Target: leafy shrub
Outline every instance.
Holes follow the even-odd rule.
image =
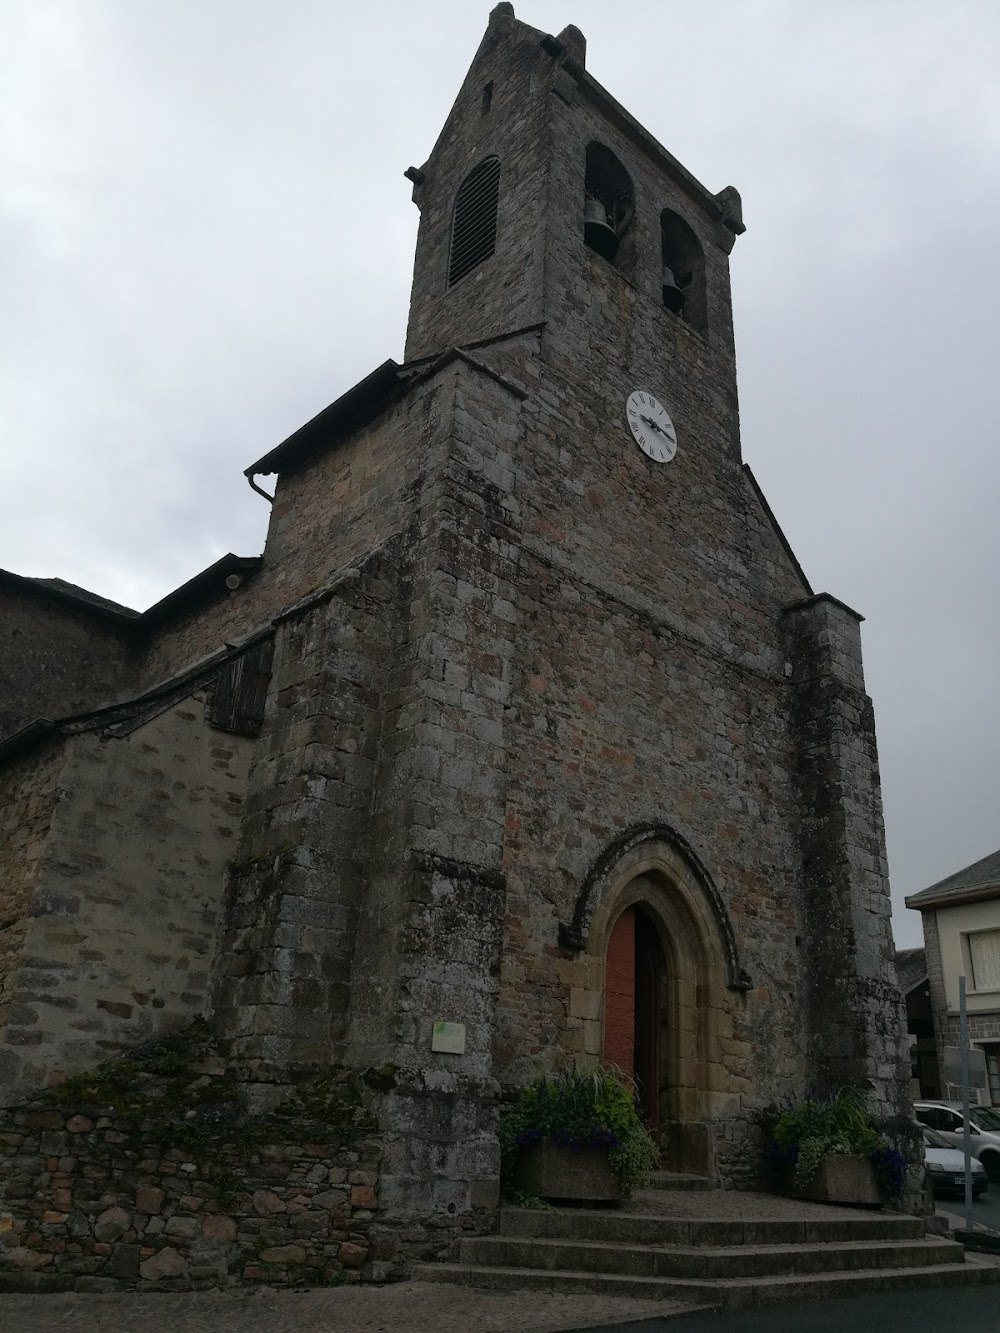
[[[510,1201],[517,1193],[512,1185],[519,1151],[545,1138],[576,1151],[591,1148],[608,1148],[610,1167],[624,1196],[630,1197],[658,1162],[658,1151],[638,1115],[634,1085],[617,1070],[602,1068],[585,1074],[575,1070],[554,1076],[541,1076],[524,1089],[518,1101],[501,1115],[499,1130],[501,1153],[501,1180],[504,1197]]]
[[[866,1157],[872,1164],[880,1191],[887,1198],[899,1199],[903,1193],[908,1165],[907,1156],[882,1137],[871,1123],[865,1110],[863,1092],[855,1088],[842,1088],[833,1097],[821,1097],[810,1094],[798,1102],[790,1102],[776,1119],[767,1151],[768,1159],[780,1166],[795,1166],[794,1183],[797,1188],[805,1188],[816,1176],[822,1157],[829,1153]]]
[[[864,1108],[863,1095],[858,1089],[842,1088],[832,1097],[825,1098],[808,1095],[799,1102],[788,1105],[778,1118],[773,1130],[773,1140],[779,1151],[771,1157],[795,1162],[795,1186],[806,1187],[816,1175],[821,1158],[829,1152],[866,1157],[878,1144],[878,1135],[870,1123]]]

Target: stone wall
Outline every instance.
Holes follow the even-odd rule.
[[[31,904],[56,804],[58,783],[64,760],[62,740],[52,739],[11,760],[0,769],[0,1032],[6,1029],[16,987],[16,978],[24,961],[25,941],[32,924]],[[0,1050],[0,1087],[8,1075],[4,1053]]]
[[[380,1105],[387,1131],[384,1200],[395,1217],[441,1214],[445,1223],[495,1204],[498,1167],[494,1130],[499,1089],[492,1078],[491,1047],[502,929],[503,731],[513,629],[509,582],[516,554],[505,534],[512,477],[505,460],[517,419],[501,424],[520,397],[481,370],[457,361],[436,378],[435,427],[422,440],[421,476],[407,529],[304,603],[278,627],[271,706],[251,777],[236,871],[231,881],[217,1021],[227,1049],[266,1101],[297,1068],[333,1057],[357,1067],[392,1068]],[[463,1022],[467,1039],[463,1052],[433,1053],[430,1040],[435,1021]]]
[[[8,782],[24,769],[22,815],[12,806],[10,817],[16,820],[14,851],[22,875],[5,880],[17,897],[0,940],[20,938],[20,962],[6,973],[9,1002],[0,1036],[0,1104],[8,1105],[53,1080],[87,1067],[205,1011],[215,960],[216,933],[226,864],[233,856],[252,740],[213,729],[206,724],[204,696],[197,695],[172,706],[124,736],[107,738],[93,731],[65,737],[41,756],[33,750],[10,771]]]
[[[278,478],[261,570],[233,593],[221,592],[220,598],[168,623],[153,634],[142,655],[137,678],[143,687],[165,678],[214,649],[268,623],[321,586],[340,569],[410,527],[425,477],[429,448],[440,423],[435,382],[418,389],[380,415],[375,422],[334,441]]]
[[[145,1132],[127,1139],[127,1127],[109,1116],[92,1117],[69,1109],[35,1105],[0,1113],[0,1290],[181,1290],[243,1281],[279,1284],[355,1282],[367,1277],[385,1280],[396,1266],[373,1257],[381,1252],[373,1237],[380,1148],[377,1138],[364,1139],[346,1148],[323,1142],[303,1144],[277,1141],[260,1146],[249,1158],[221,1144],[212,1148],[211,1161],[192,1161],[190,1151],[163,1148],[152,1122]]]
[[[810,1044],[810,1086],[828,1094],[847,1084],[867,1088],[870,1112],[878,1119],[909,1119],[909,1061],[904,1051],[905,1013],[896,981],[878,763],[872,707],[864,687],[859,616],[832,598],[820,596],[790,607],[787,616],[797,732],[805,915],[804,919],[808,985],[804,995]]]
[[[214,1012],[227,1051],[266,1100],[270,1084],[279,1093],[292,1071],[343,1058],[352,984],[379,964],[369,957],[353,967],[358,915],[364,896],[364,874],[388,655],[387,640],[393,627],[395,587],[374,558],[361,569],[355,568],[282,621],[276,634],[270,703],[252,765],[239,842],[229,876]]]
[[[0,1113],[0,1290],[179,1290],[241,1282],[336,1284],[402,1274],[391,1261],[397,1239],[380,1224],[377,1191],[382,1143],[352,1084],[331,1077],[295,1098],[267,1121],[240,1114],[236,1086],[202,1032],[195,1031],[67,1084],[50,1097]]]
[[[16,586],[0,585],[0,624],[4,625],[0,648],[0,739],[39,718],[56,719],[108,702],[127,687],[133,664],[133,642],[128,627],[117,626],[101,613],[37,591],[17,580]]]
[[[442,400],[448,391],[445,440],[407,567],[406,642],[397,648],[392,693],[386,718],[374,812],[370,889],[359,923],[357,956],[375,961],[351,1006],[351,1050],[367,1063],[393,1062],[401,1068],[396,1087],[382,1103],[387,1142],[382,1192],[387,1209],[422,1217],[472,1217],[496,1202],[499,1161],[495,1134],[498,1094],[494,1042],[506,899],[503,853],[506,794],[513,777],[507,726],[513,673],[519,508],[511,454],[520,432],[521,391],[477,367],[457,361],[442,374]],[[460,1023],[465,1034],[459,1050],[433,1050],[435,1022]]]

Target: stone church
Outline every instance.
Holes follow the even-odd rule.
[[[865,691],[858,613],[810,586],[741,454],[728,257],[744,227],[737,190],[709,191],[589,75],[582,33],[542,34],[499,3],[428,161],[407,172],[420,215],[405,360],[388,360],[245,471],[272,506],[264,554],[225,557],[141,614],[59,580],[3,573],[0,649],[0,1104],[6,1105],[204,1015],[253,1106],[267,1107],[295,1081],[328,1066],[382,1072],[370,1091],[383,1136],[380,1205],[401,1215],[454,1217],[496,1202],[499,1101],[537,1073],[609,1059],[632,1073],[668,1164],[738,1186],[754,1178],[761,1109],[789,1095],[859,1083],[882,1120],[906,1111],[873,709]]]

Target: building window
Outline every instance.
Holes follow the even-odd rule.
[[[1000,990],[1000,929],[973,932],[967,935],[967,942],[973,991],[989,991]]]
[[[485,159],[469,172],[459,187],[454,207],[448,278],[449,287],[495,253],[496,246],[500,169],[500,160],[494,156]]]

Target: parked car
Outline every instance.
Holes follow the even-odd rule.
[[[971,1152],[974,1157],[981,1162],[991,1180],[1000,1181],[1000,1115],[992,1108],[972,1107],[969,1119]],[[923,1126],[937,1131],[951,1147],[963,1148],[963,1121],[961,1109],[945,1102],[920,1101],[914,1104],[914,1112],[917,1119]]]
[[[923,1133],[925,1149],[924,1164],[935,1195],[964,1194],[965,1173],[964,1152],[954,1147],[938,1132],[925,1127]],[[984,1166],[975,1157],[971,1157],[972,1196],[977,1198],[988,1190],[989,1179]]]

